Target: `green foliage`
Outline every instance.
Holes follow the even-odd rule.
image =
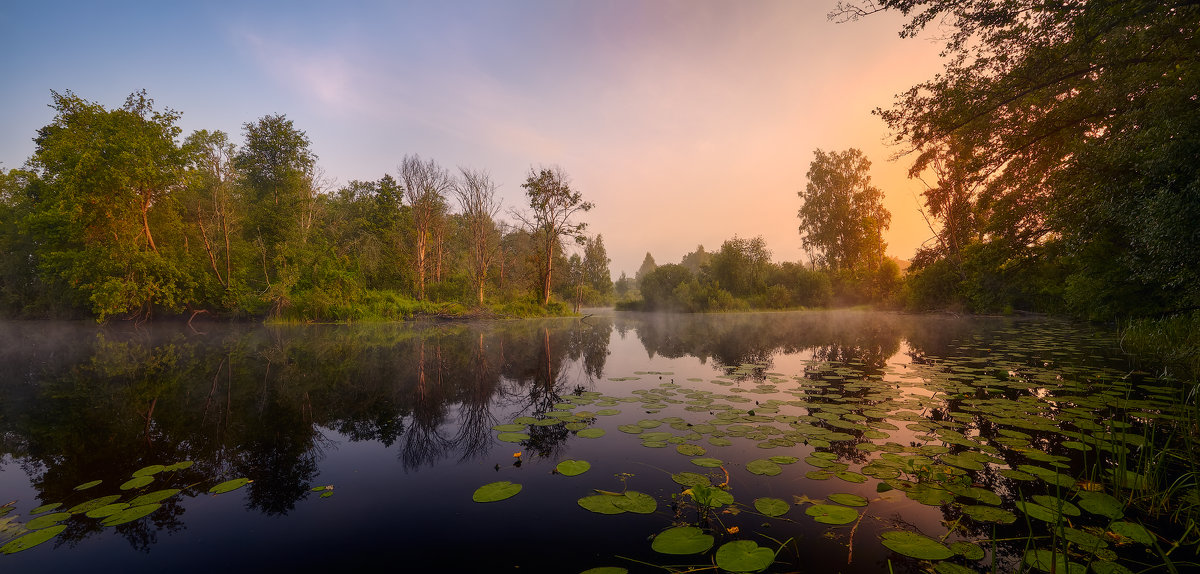
[[[798,193],[803,201],[799,214],[802,240],[816,264],[835,271],[861,269],[873,269],[883,260],[886,244],[882,238],[882,232],[889,227],[891,215],[882,205],[883,192],[870,183],[870,162],[860,149],[851,148],[843,152],[825,152],[817,148],[806,176],[808,180],[805,191]]]

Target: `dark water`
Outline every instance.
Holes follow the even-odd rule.
[[[684,556],[656,553],[649,538],[672,525],[697,524],[717,536],[715,547],[742,538],[780,551],[771,572],[916,572],[929,564],[897,554],[879,543],[882,532],[916,531],[945,542],[1029,537],[1026,516],[1009,525],[962,519],[962,507],[982,503],[951,495],[941,503],[921,504],[905,493],[923,480],[941,489],[938,471],[999,495],[1008,511],[1020,496],[1064,491],[1044,480],[1014,480],[998,473],[1038,460],[1082,477],[1097,457],[1123,453],[1120,446],[1088,455],[1060,446],[1065,438],[996,408],[1002,400],[1057,424],[1089,425],[1038,410],[1067,380],[1072,397],[1109,391],[1129,373],[1112,340],[1083,327],[1035,319],[968,319],[861,311],[668,317],[602,313],[582,319],[410,325],[273,327],[215,324],[132,327],[30,323],[0,324],[0,503],[14,501],[1,526],[0,543],[22,534],[36,506],[59,502],[62,510],[105,494],[128,498],[169,487],[182,490],[146,517],[112,527],[78,512],[59,523],[67,527],[42,545],[0,558],[4,572],[240,572],[281,571],[578,572],[601,565],[664,573],[662,566],[712,565],[714,552]],[[702,514],[671,475],[685,471],[709,475],[714,484],[725,481],[736,502]],[[647,493],[658,501],[654,513],[594,514],[575,502],[598,491]],[[856,494],[870,500],[853,523],[833,526],[817,522],[804,510],[833,493]],[[1016,569],[1027,545],[984,543],[986,558],[954,557],[945,561],[977,571]],[[524,489],[512,499],[473,503],[474,489],[497,480],[520,483]],[[154,474],[151,485],[121,491],[120,486],[144,466],[194,461],[188,469]],[[929,455],[931,470],[881,471],[883,454]],[[946,469],[947,456],[981,449],[996,455],[979,468]],[[772,476],[749,472],[747,462],[780,455],[800,458]],[[792,505],[781,518],[756,513],[754,500],[775,497]],[[566,458],[589,461],[591,470],[572,478],[552,472]],[[211,485],[242,476],[254,482],[227,494],[208,495]],[[519,442],[503,442],[494,425],[523,424]],[[1107,406],[1080,401],[1073,407],[1103,421]],[[696,446],[721,467],[698,467]],[[587,427],[606,431],[600,438],[581,437]],[[102,484],[79,492],[74,487],[95,479]],[[1105,560],[1132,559],[1125,548]],[[821,460],[838,464],[821,477]],[[879,493],[887,477],[898,488]],[[1055,458],[1025,458],[1034,450]]]

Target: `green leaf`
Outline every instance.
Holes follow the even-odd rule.
[[[57,503],[52,503],[43,505],[33,509],[30,512],[31,515],[41,514],[41,513],[56,509],[63,504],[59,502],[55,502]]]
[[[214,486],[207,491],[212,494],[220,494],[229,492],[240,488],[253,481],[243,477],[225,481]]]
[[[1062,515],[1054,510],[1029,501],[1018,501],[1014,504],[1017,508],[1029,516],[1036,519],[1051,523],[1055,523],[1063,520]]]
[[[972,542],[959,541],[950,544],[949,547],[955,554],[962,556],[966,559],[976,561],[985,558],[985,552],[983,548]]]
[[[130,522],[146,516],[161,507],[161,504],[156,503],[137,506],[132,506],[122,511],[112,515],[102,521],[103,526],[114,526]]]
[[[90,518],[104,518],[125,510],[133,505],[126,503],[114,503],[94,509],[88,511],[85,515]]]
[[[941,543],[933,539],[916,533],[905,531],[889,531],[882,534],[882,545],[902,555],[923,560],[943,560],[954,555],[953,551]]]
[[[657,501],[651,496],[644,493],[633,491],[627,491],[621,496],[612,497],[611,504],[619,509],[630,512],[641,514],[652,514],[657,508]]]
[[[132,499],[127,503],[131,506],[138,506],[152,503],[161,502],[180,492],[180,489],[164,489],[141,495]]]
[[[792,464],[800,460],[799,458],[792,456],[786,456],[780,455],[778,456],[773,456],[768,458],[769,461],[782,465],[787,464]]]
[[[556,467],[557,472],[565,476],[576,476],[585,472],[591,468],[591,464],[586,461],[578,460],[563,460]]]
[[[698,445],[688,443],[686,444],[682,444],[675,446],[678,453],[688,456],[702,456],[707,453],[704,448]]]
[[[498,440],[509,443],[518,443],[530,439],[530,435],[525,433],[511,432],[501,432],[497,437]]]
[[[1124,517],[1123,505],[1120,501],[1108,494],[1100,492],[1085,492],[1078,493],[1078,506],[1087,512],[1115,520]]]
[[[708,486],[712,484],[709,477],[701,474],[690,472],[682,472],[671,475],[672,480],[678,484],[689,487],[700,486]]]
[[[1016,515],[1009,511],[997,507],[981,505],[969,505],[963,507],[962,511],[966,515],[978,521],[985,522],[993,522],[1003,524],[1010,524],[1016,521]]]
[[[131,476],[136,477],[151,476],[163,471],[166,467],[160,464],[147,466],[134,472]]]
[[[690,461],[697,466],[708,468],[716,468],[721,466],[725,463],[722,460],[714,458],[704,458],[695,458]]]
[[[57,513],[46,514],[35,518],[26,523],[25,527],[30,530],[36,530],[52,526],[70,517],[73,514],[69,512],[55,512]]]
[[[746,469],[750,472],[754,474],[766,476],[773,476],[781,474],[783,468],[778,464],[766,459],[756,459],[746,464]]]
[[[846,506],[857,507],[867,506],[869,502],[867,498],[858,495],[847,493],[835,493],[827,496],[829,500]]]
[[[581,430],[577,432],[577,436],[582,438],[586,438],[593,439],[603,437],[607,432],[603,429],[594,427]]]
[[[143,487],[153,482],[154,478],[151,474],[148,476],[139,476],[131,479],[120,485],[120,490],[129,490]]]
[[[1050,573],[1063,574],[1083,574],[1087,571],[1085,566],[1076,563],[1068,562],[1067,557],[1061,552],[1053,552],[1049,550],[1040,549],[1026,551],[1024,558],[1025,563],[1041,571]]]
[[[773,517],[778,517],[788,512],[790,506],[786,501],[775,498],[762,497],[754,500],[754,506],[756,510],[762,514]]]
[[[73,490],[79,491],[88,489],[96,486],[102,483],[102,480],[94,480],[92,481],[86,482],[75,487]]]
[[[57,535],[66,529],[66,525],[58,525],[34,531],[30,533],[12,540],[0,547],[0,553],[7,554],[11,554],[32,548],[49,540]]]
[[[194,462],[190,460],[184,460],[186,461],[181,461],[168,466],[163,470],[166,472],[172,472],[189,468],[193,466]]]
[[[514,496],[522,490],[523,486],[509,481],[499,481],[484,485],[476,489],[471,498],[476,502],[482,503],[500,501]]]
[[[1152,545],[1154,541],[1153,535],[1147,530],[1142,525],[1124,521],[1118,521],[1109,525],[1108,530],[1116,533],[1145,545]]]
[[[836,525],[848,524],[857,520],[859,516],[857,510],[843,506],[823,504],[815,504],[806,508],[805,513],[814,518],[817,522],[825,524]]]
[[[121,495],[108,495],[110,496],[99,497],[76,505],[67,510],[69,512],[74,514],[81,513],[85,513],[89,511],[112,503],[119,499]]]
[[[765,569],[774,562],[775,555],[773,551],[768,548],[761,547],[753,541],[747,540],[736,540],[724,544],[718,549],[715,555],[715,561],[718,567],[724,570],[732,572],[755,572]]]
[[[597,494],[581,498],[577,500],[578,505],[583,508],[594,513],[610,515],[623,513],[626,510],[615,505],[616,499],[625,498],[624,495],[602,494]]]
[[[697,554],[709,550],[714,544],[714,537],[705,533],[699,528],[691,526],[681,526],[668,529],[658,534],[652,541],[652,549],[659,553],[677,555]]]

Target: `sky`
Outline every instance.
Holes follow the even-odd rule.
[[[27,2],[0,0],[0,169],[19,168],[33,152],[36,130],[52,121],[51,91],[67,91],[110,108],[119,107],[130,93],[145,88],[158,107],[179,110],[184,135],[198,129],[223,130],[240,143],[243,125],[270,114],[283,114],[308,135],[320,167],[336,186],[393,174],[404,155],[418,154],[452,170],[460,166],[487,170],[499,187],[505,211],[528,207],[521,184],[532,169],[558,165],[595,209],[580,216],[591,234],[603,235],[614,277],[634,274],[648,251],[659,264],[676,262],[699,245],[713,252],[728,238],[763,236],[776,261],[803,261],[797,214],[814,150],[862,149],[872,162],[871,176],[892,215],[887,254],[906,259],[933,234],[919,212],[922,182],[906,178],[910,156],[891,161],[897,151],[883,122],[870,111],[891,106],[895,95],[941,71],[940,42],[932,38],[900,39],[901,16],[881,13],[857,22],[835,23],[826,18],[836,0],[738,1],[692,0],[542,0],[323,2]]]

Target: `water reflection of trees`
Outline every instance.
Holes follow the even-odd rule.
[[[128,332],[83,325],[65,325],[33,332],[2,331],[0,351],[0,453],[24,470],[43,501],[72,500],[73,486],[98,478],[114,480],[146,465],[192,459],[196,464],[185,472],[188,485],[243,475],[255,480],[245,488],[248,507],[269,514],[285,514],[309,494],[325,452],[337,445],[325,427],[352,441],[376,441],[394,449],[403,468],[412,471],[450,457],[465,460],[485,455],[492,446],[496,412],[518,410],[539,417],[603,372],[612,321],[591,317],[586,324],[578,320],[358,327],[265,328],[210,325],[203,336],[171,326]],[[152,546],[157,530],[177,530],[182,507],[174,498],[148,519],[117,528],[135,548]],[[530,440],[530,450],[550,453],[566,440],[568,433],[558,424]],[[91,535],[95,530],[73,522],[61,538],[67,545]],[[199,495],[199,487],[183,491],[183,497]]]

